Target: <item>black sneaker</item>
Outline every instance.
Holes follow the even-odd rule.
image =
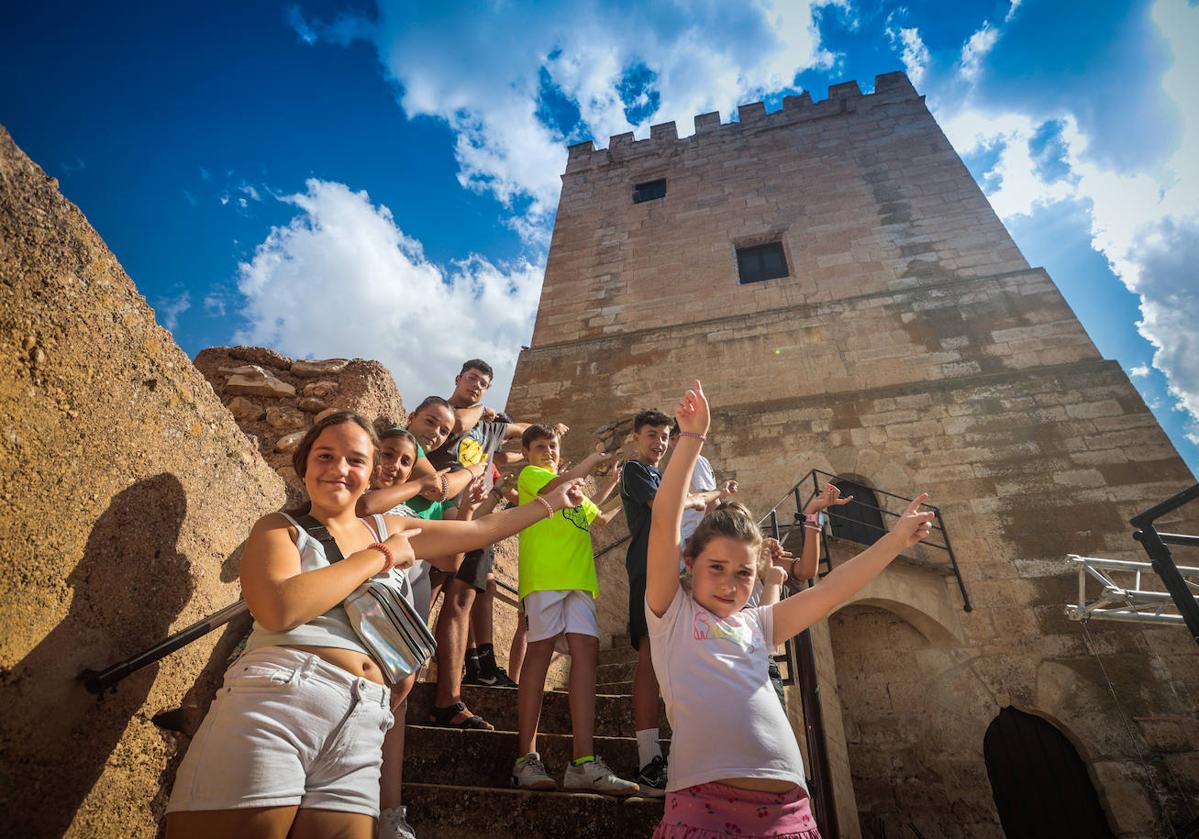
[[[484,674],[480,673],[476,680],[470,683],[483,686],[506,688],[514,689],[518,687],[517,683],[510,678],[503,667],[495,666],[494,673],[488,674]]]
[[[660,755],[655,757],[646,766],[642,767],[635,781],[640,787],[640,794],[648,797],[665,798],[668,774],[667,760]]]

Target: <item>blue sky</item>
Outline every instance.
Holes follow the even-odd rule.
[[[1180,46],[1199,42],[1199,8],[1188,0],[1125,2],[761,2],[744,4],[597,2],[445,5],[325,1],[210,5],[53,3],[13,10],[0,34],[0,121],[84,211],[187,352],[234,341],[269,344],[293,355],[363,355],[387,362],[409,400],[447,389],[458,358],[489,356],[499,371],[494,396],[502,403],[518,349],[531,331],[567,143],[631,130],[644,137],[650,125],[674,119],[685,135],[696,113],[719,109],[727,119],[737,104],[806,89],[823,99],[829,84],[856,78],[868,91],[876,73],[906,68],[1031,263],[1047,267],[1105,357],[1118,359],[1194,471],[1199,464],[1199,106],[1190,83],[1199,76],[1199,61]]]

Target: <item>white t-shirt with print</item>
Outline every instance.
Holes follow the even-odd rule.
[[[646,605],[652,659],[673,733],[671,745],[668,792],[728,778],[756,778],[786,780],[806,788],[802,758],[795,736],[768,678],[768,645],[773,631],[772,606],[745,609],[723,620],[707,611],[680,587],[664,616],[660,618]]]

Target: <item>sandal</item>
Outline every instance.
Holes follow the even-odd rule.
[[[464,702],[459,701],[451,706],[444,708],[434,706],[429,715],[428,724],[435,726],[453,728],[465,730],[474,730],[495,731],[494,726],[477,714],[471,714],[459,722],[453,722],[454,717],[467,712],[467,708]]]

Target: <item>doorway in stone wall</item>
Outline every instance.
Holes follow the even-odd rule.
[[[1010,839],[1029,839],[1052,838],[1107,839],[1112,835],[1085,764],[1064,734],[1045,719],[1006,706],[989,726],[984,736],[984,758],[995,802],[1005,834]]]

